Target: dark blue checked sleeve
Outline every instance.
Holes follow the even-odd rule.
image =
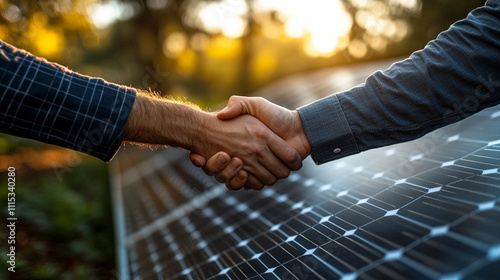
[[[500,0],[489,0],[486,5],[471,12],[467,18],[452,25],[449,30],[442,33],[422,50],[414,53],[407,59],[393,65],[388,70],[371,75],[364,84],[342,93],[330,96],[298,109],[308,138],[312,147],[312,156],[315,162],[319,164],[370,149],[415,139],[435,129],[467,117],[483,109],[500,103]]]
[[[57,64],[48,62],[44,59],[31,55],[0,40],[0,132],[32,139],[68,148],[86,153],[106,161],[110,161],[121,145],[120,137],[136,96],[136,90],[109,83],[101,79],[83,76]]]

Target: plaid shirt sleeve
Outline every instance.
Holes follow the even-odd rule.
[[[111,160],[121,145],[120,137],[134,102],[136,94],[134,89],[112,84],[98,78],[83,76],[57,64],[48,62],[44,59],[40,58],[0,41],[0,131],[12,135],[29,138],[83,152],[106,161]]]

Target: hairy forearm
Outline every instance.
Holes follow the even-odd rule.
[[[165,145],[193,150],[195,138],[201,131],[201,126],[205,120],[201,111],[190,104],[157,97],[144,92],[139,92],[134,103],[132,110],[122,133],[121,140],[128,142],[155,145]]]

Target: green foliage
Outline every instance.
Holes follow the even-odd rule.
[[[74,167],[71,173],[66,173],[60,182],[52,171],[34,172],[28,176],[18,176],[16,190],[16,215],[18,219],[16,223],[16,273],[8,272],[4,253],[1,257],[2,264],[0,273],[8,273],[9,279],[112,279],[114,274],[114,243],[108,180],[106,165],[97,160],[86,157],[79,166]],[[1,188],[0,193],[1,200],[6,202],[6,188]],[[2,240],[0,244],[1,251],[5,252],[8,244]],[[2,211],[1,219],[5,221],[5,211]],[[5,180],[6,176],[3,172],[1,177]],[[5,279],[4,275],[0,274],[0,279]]]

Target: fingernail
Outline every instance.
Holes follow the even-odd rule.
[[[218,163],[222,165],[226,164],[227,162],[226,158],[224,156],[220,155],[218,155],[217,160]]]
[[[226,106],[226,107],[222,109],[219,113],[227,113],[225,112],[229,111],[229,107]]]

